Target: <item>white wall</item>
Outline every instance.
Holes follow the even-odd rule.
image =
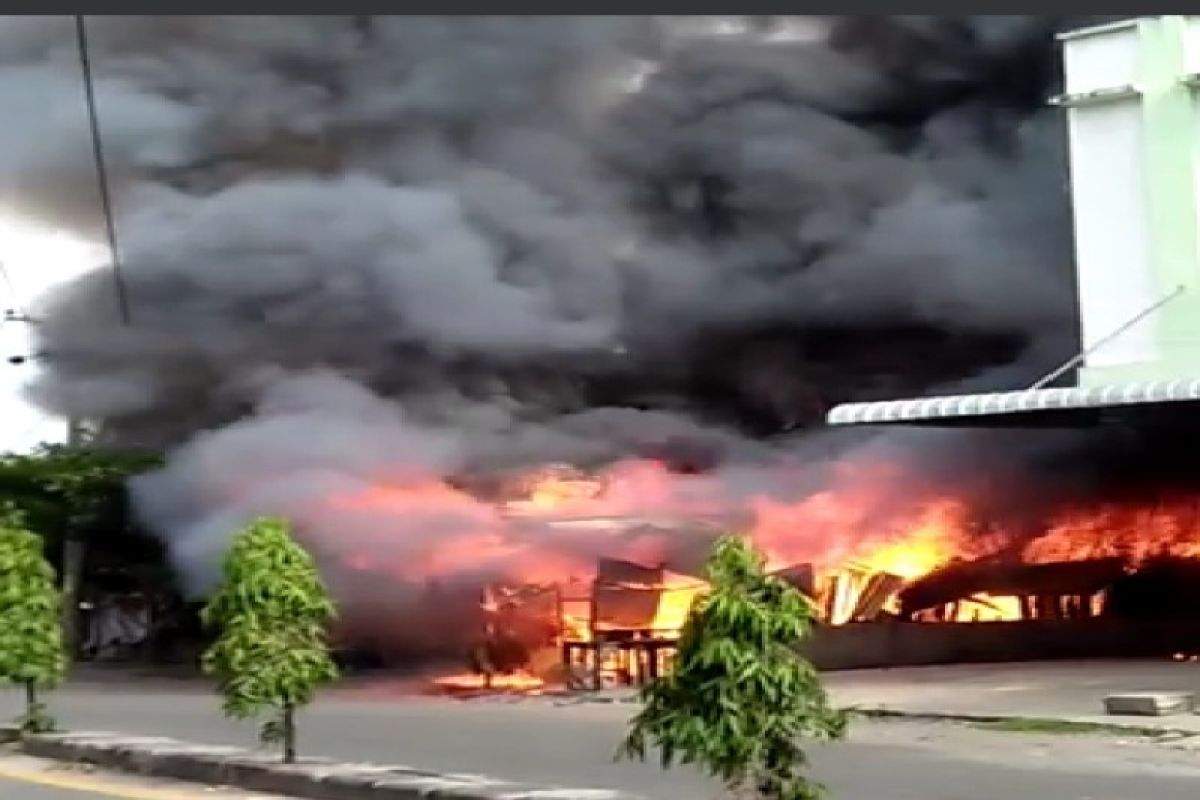
[[[1083,342],[1085,350],[1113,333],[1163,297],[1154,272],[1145,169],[1141,99],[1135,95],[1120,97],[1122,90],[1138,85],[1140,66],[1138,29],[1135,21],[1128,25],[1111,26],[1070,36],[1063,41],[1067,97],[1096,92],[1112,94],[1109,98],[1069,104],[1067,110],[1078,285]],[[1087,366],[1117,366],[1153,361],[1160,357],[1155,315],[1151,315],[1090,355]]]

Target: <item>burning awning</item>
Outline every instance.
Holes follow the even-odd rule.
[[[1055,416],[1060,423],[1065,414],[1095,412],[1112,409],[1162,404],[1200,401],[1200,379],[1136,382],[1085,387],[1053,388],[842,404],[832,408],[825,419],[829,425],[914,424],[1001,424],[1037,423]]]

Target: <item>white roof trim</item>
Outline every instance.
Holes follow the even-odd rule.
[[[836,406],[828,412],[826,419],[828,425],[847,425],[917,421],[1042,411],[1079,409],[1167,402],[1200,401],[1200,378],[1187,380],[1155,381],[1087,387],[1055,388],[844,404]]]

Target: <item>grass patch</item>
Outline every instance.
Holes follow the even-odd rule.
[[[1162,739],[1195,736],[1192,732],[1164,728],[1140,726],[1121,723],[1090,722],[1038,717],[987,717],[955,714],[909,713],[880,708],[847,708],[852,718],[883,721],[913,721],[936,722],[961,725],[987,731],[1018,734],[1132,736],[1151,739]]]
[[[1086,722],[1047,718],[1011,717],[995,720],[972,722],[972,727],[984,730],[1002,732],[1068,735],[1093,735],[1097,734],[1114,735],[1129,735],[1132,731],[1128,727]]]

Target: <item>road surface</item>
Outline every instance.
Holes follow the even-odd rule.
[[[556,704],[550,700],[462,701],[408,697],[387,682],[329,693],[300,719],[301,753],[457,772],[473,772],[519,781],[562,786],[622,789],[658,800],[704,800],[716,796],[710,783],[688,770],[665,772],[653,764],[612,763],[611,756],[632,707],[618,704]],[[1200,753],[1177,745],[1152,744],[1115,738],[999,733],[942,723],[856,723],[851,741],[814,753],[816,773],[833,791],[832,800],[1160,800],[1194,800],[1200,780]],[[73,685],[52,696],[56,717],[69,728],[170,736],[198,742],[253,745],[254,729],[222,720],[215,699],[204,688],[181,682]],[[73,795],[36,786],[2,786],[2,800],[68,800]],[[0,718],[15,714],[18,696],[0,694]],[[167,796],[135,800],[193,800]],[[73,800],[96,800],[83,794]]]
[[[1163,717],[1116,718],[1104,715],[1103,698],[1110,694],[1133,692],[1196,692],[1200,664],[1160,659],[1002,664],[973,664],[844,671],[827,675],[827,683],[839,704],[863,707],[883,707],[910,712],[930,712],[975,715],[1011,715],[1029,717],[1047,717],[1105,723],[1119,722],[1200,731],[1200,715],[1175,715]]]
[[[965,754],[961,748],[944,749],[937,741],[918,742],[932,731],[888,723],[893,732],[903,730],[914,738],[907,744],[850,743],[817,755],[817,771],[832,789],[831,800],[1097,800],[1194,800],[1199,770],[1173,765],[1130,764],[1147,756],[1140,746],[1119,746],[1111,742],[1099,749],[1077,740],[1062,753],[1053,745],[1033,746],[1008,734],[967,732],[966,740],[992,753]],[[0,799],[11,800],[266,800],[269,796],[79,772],[53,767],[15,769],[0,759]],[[655,782],[653,798],[704,800],[717,796],[699,782],[677,774],[673,778]]]

